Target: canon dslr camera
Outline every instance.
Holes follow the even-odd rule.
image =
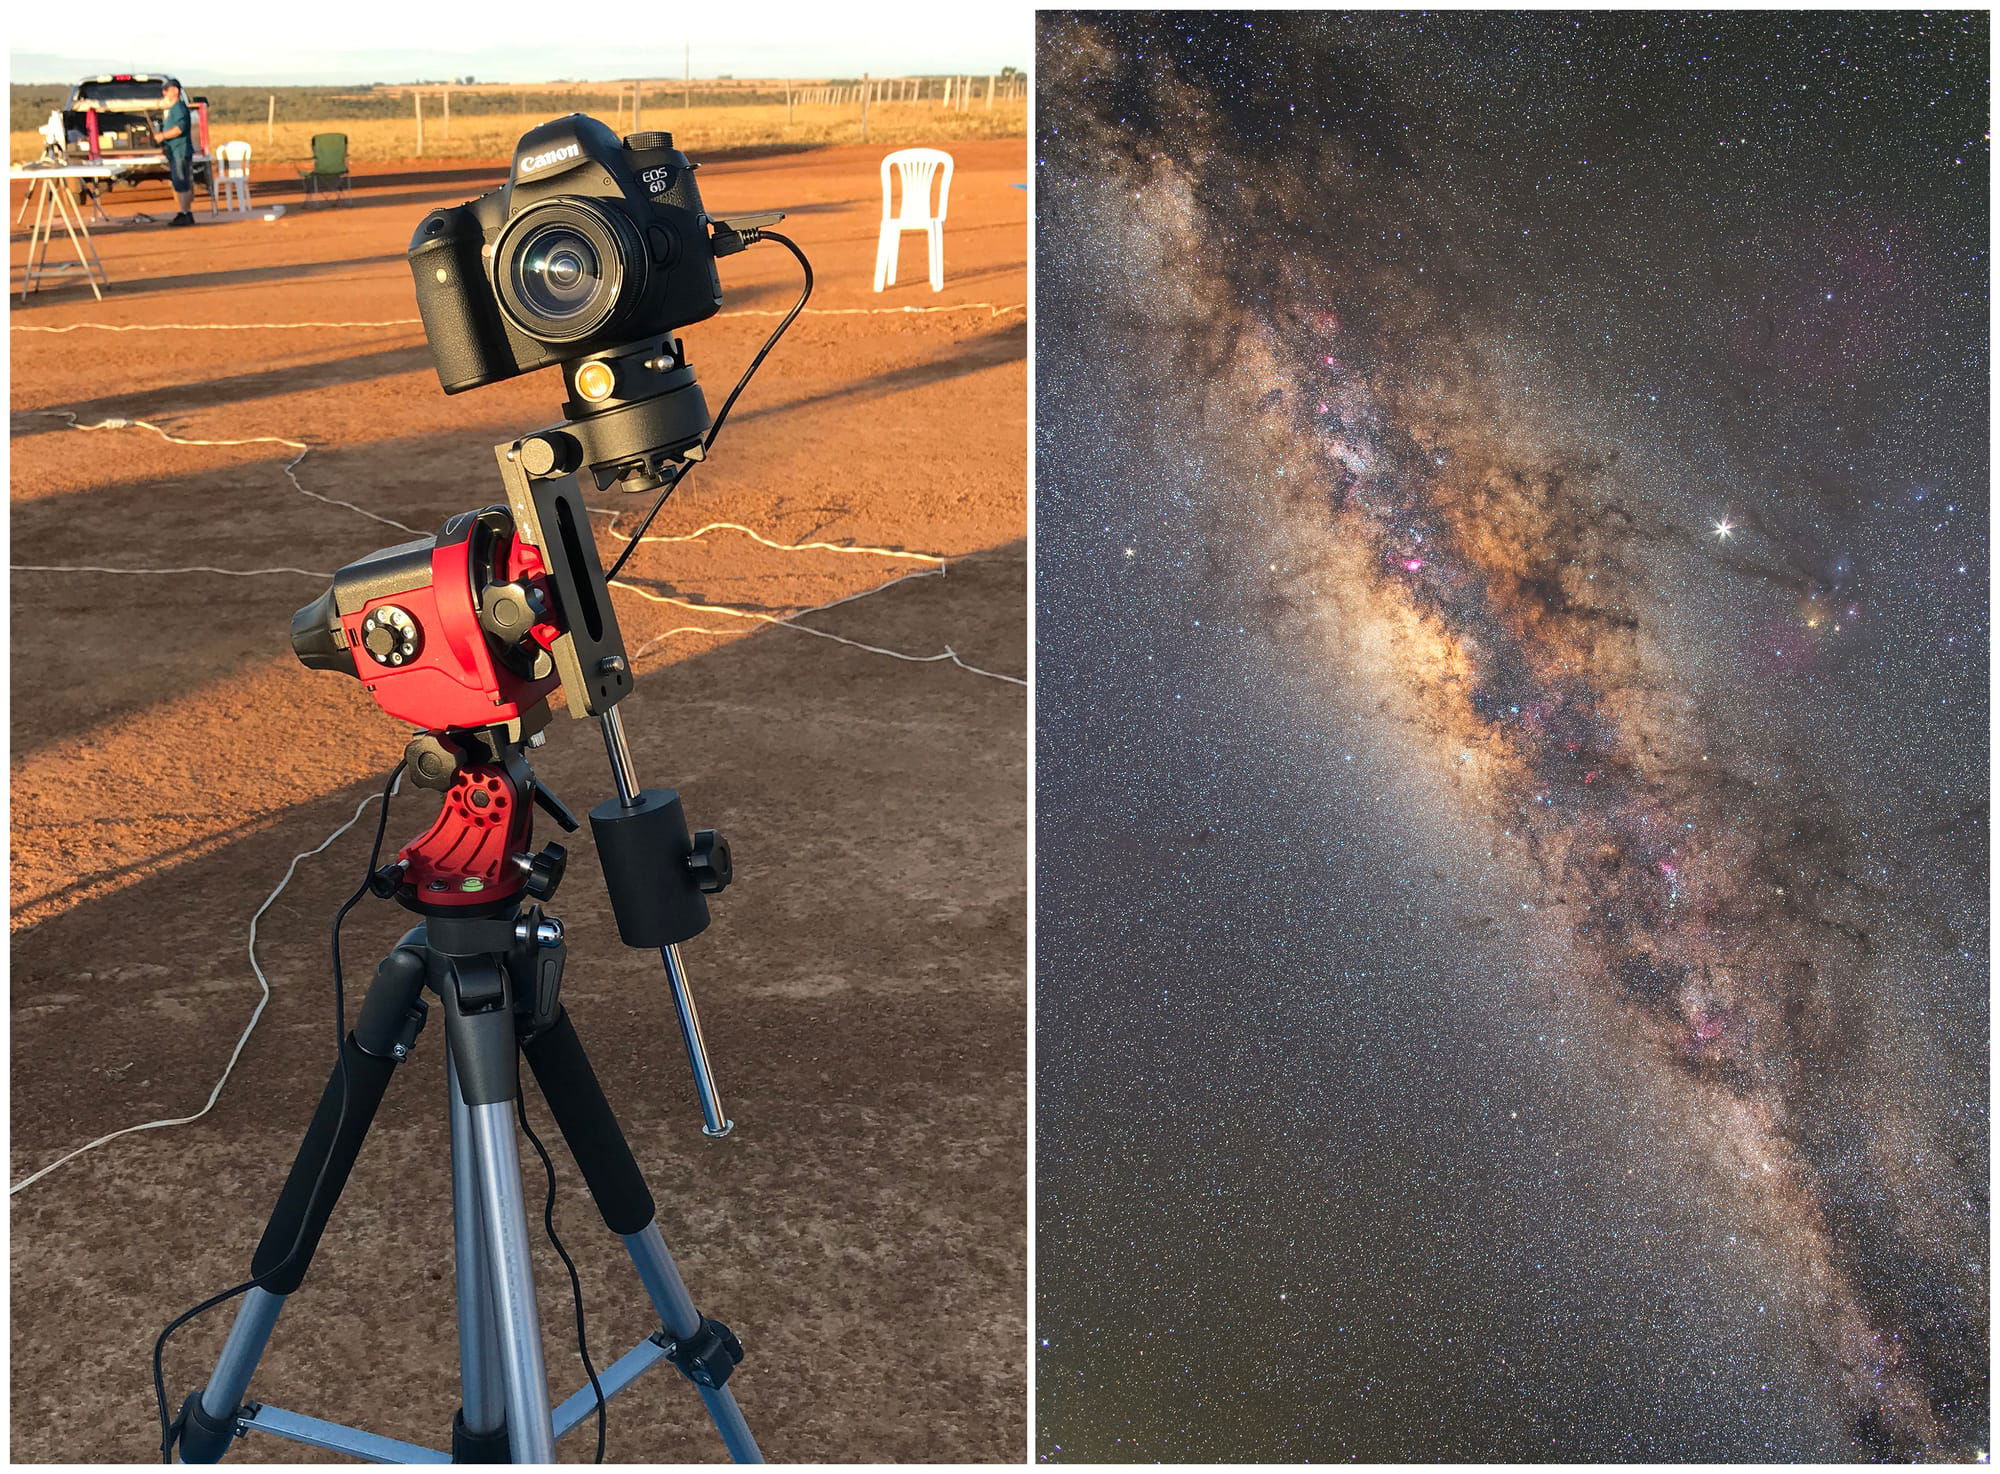
[[[702,208],[692,163],[665,132],[642,132],[622,140],[596,119],[575,114],[538,126],[519,139],[506,185],[465,204],[432,212],[418,226],[409,251],[418,304],[443,390],[456,393],[561,363],[570,397],[563,408],[601,487],[623,478],[629,490],[658,484],[661,464],[697,446],[710,423],[704,400],[672,332],[714,315],[723,303],[716,258],[743,249],[777,214],[732,223],[711,221]]]

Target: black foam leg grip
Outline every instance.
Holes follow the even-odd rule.
[[[522,1049],[566,1142],[609,1229],[623,1236],[641,1231],[654,1219],[654,1201],[565,1010],[552,1026],[526,1044]]]
[[[352,1095],[344,1123],[340,1125],[342,1090],[338,1065],[329,1080],[252,1262],[253,1274],[271,1294],[287,1295],[299,1288],[321,1236],[349,1176],[394,1070],[394,1060],[371,1055],[359,1047],[351,1033],[343,1045]],[[264,1275],[283,1264],[297,1242],[298,1256],[282,1273],[266,1281]],[[326,1182],[316,1201],[309,1201],[322,1166],[328,1159]]]
[[[406,937],[378,966],[374,983],[367,993],[353,1029],[354,1038],[366,1051],[379,1056],[391,1055],[396,1044],[407,1039],[413,1012],[417,1016],[420,1030],[423,1005],[421,996],[427,969],[425,954]]]

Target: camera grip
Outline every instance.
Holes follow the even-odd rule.
[[[510,376],[516,371],[494,312],[480,309],[491,300],[482,280],[482,235],[475,224],[456,218],[455,211],[437,211],[421,225],[409,256],[418,308],[430,343],[440,383],[446,393],[456,393]]]

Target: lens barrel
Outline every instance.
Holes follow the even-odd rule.
[[[510,222],[495,243],[492,272],[499,304],[514,326],[534,339],[551,344],[574,342],[605,330],[644,293],[651,260],[643,240],[622,211],[591,200],[567,196],[532,207]]]

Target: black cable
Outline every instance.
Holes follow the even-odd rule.
[[[692,466],[693,462],[682,462],[674,468],[656,500],[623,550],[606,574],[606,584],[613,582],[639,545],[644,534],[681,480]]]
[[[782,245],[795,257],[802,269],[803,283],[800,297],[780,321],[747,367],[717,413],[703,442],[704,456],[716,439],[734,404],[766,357],[807,304],[815,283],[814,273],[808,259],[794,241],[781,233],[766,230],[758,232],[758,239],[774,241]]]
[[[765,359],[806,306],[815,284],[814,274],[809,260],[795,242],[781,233],[763,230],[756,233],[756,239],[774,241],[784,246],[799,262],[803,273],[803,286],[799,298],[774,328],[723,402],[702,442],[704,460],[737,400]],[[680,482],[697,462],[684,460],[674,468],[668,480],[625,548],[605,576],[607,584],[614,580],[641,543],[643,536]]]
[[[530,1125],[526,1111],[524,1093],[517,1084],[516,1104],[518,1124],[544,1167],[547,1183],[544,1213],[545,1232],[568,1273],[572,1289],[579,1355],[596,1398],[597,1443],[594,1463],[604,1463],[606,1432],[606,1398],[600,1380],[587,1351],[586,1321],[580,1280],[574,1263],[558,1236],[554,1219],[557,1191],[556,1177],[550,1155]]]
[[[169,1417],[163,1370],[164,1352],[169,1338],[183,1326],[208,1311],[263,1284],[289,1268],[303,1247],[313,1209],[325,1185],[334,1155],[331,1147],[317,1174],[296,1236],[284,1259],[267,1272],[206,1299],[170,1321],[157,1337],[153,1353],[153,1380],[161,1432],[161,1463],[173,1463],[174,1421]],[[384,783],[380,816],[363,882],[335,912],[331,932],[331,951],[337,1070],[340,1083],[340,1107],[331,1141],[338,1143],[345,1126],[351,1087],[345,1045],[344,984],[340,952],[340,927],[347,914],[369,892],[386,833],[390,799],[406,764],[399,760]]]

